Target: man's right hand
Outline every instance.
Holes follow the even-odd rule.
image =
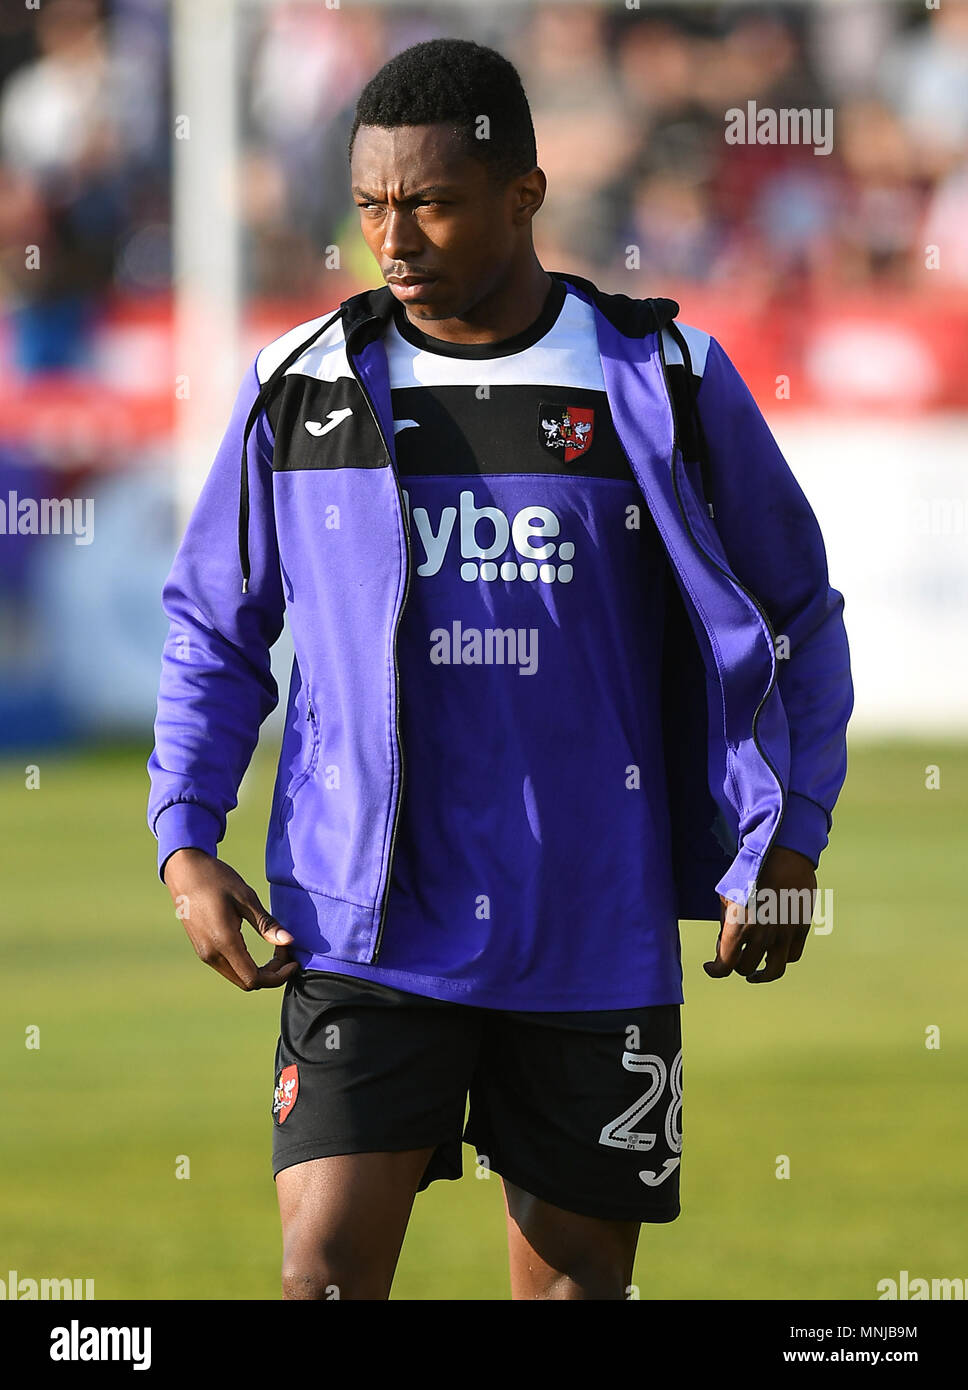
[[[265,909],[254,891],[231,866],[200,849],[182,848],[169,855],[163,870],[164,879],[193,946],[200,959],[242,990],[249,991],[283,985],[300,968],[287,949],[293,938]],[[257,966],[247,950],[242,934],[242,920],[248,921],[265,941],[275,947],[274,955],[264,966]]]

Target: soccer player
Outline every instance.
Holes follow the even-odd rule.
[[[416,1192],[461,1175],[463,1140],[504,1184],[513,1298],[625,1298],[641,1224],[677,1218],[682,1137],[680,917],[720,923],[711,976],[773,982],[803,953],[820,859],[846,769],[845,731],[853,700],[841,597],[831,586],[816,520],[747,389],[719,343],[676,319],[675,302],[604,293],[586,279],[540,266],[531,225],[546,193],[528,104],[515,69],[491,48],[444,38],[419,44],[391,59],[360,93],[350,144],[350,181],[363,236],[386,283],[292,329],[257,354],[163,590],[170,630],[163,656],[149,810],[163,882],[191,910],[183,922],[199,957],[244,991],[285,985],[272,1088],[273,1164],[284,1237],[283,1296],[294,1299],[387,1298]],[[288,614],[295,652],[265,856],[271,911],[216,851],[262,723],[278,700],[268,656]],[[275,951],[257,966],[241,933],[246,920]]]

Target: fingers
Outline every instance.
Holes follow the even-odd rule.
[[[210,855],[186,851],[170,855],[167,864],[178,863],[179,873],[165,876],[172,879],[172,895],[176,892],[173,880],[178,879],[177,888],[192,900],[192,912],[182,915],[183,925],[200,960],[244,992],[285,984],[300,967],[287,948],[293,943],[293,937],[264,907],[256,893],[231,866]],[[242,930],[242,921],[248,921],[275,950],[272,959],[262,966],[257,965],[247,949]]]
[[[257,971],[257,981],[253,988],[274,988],[284,985],[290,977],[297,973],[299,969],[299,963],[291,957],[288,951],[285,947],[278,946],[270,960]]]
[[[737,974],[750,978],[768,952],[776,952],[776,927],[762,926],[747,927],[747,934],[744,939],[743,948],[734,968]],[[786,958],[786,948],[783,952],[784,963]]]
[[[242,918],[250,922],[264,938],[276,945],[273,958],[263,966],[258,966],[246,947],[241,930],[241,919],[228,923],[222,922],[199,939],[196,932],[189,931],[199,958],[231,983],[246,992],[284,984],[298,968],[298,963],[291,957],[287,948],[293,937],[262,908],[256,895],[252,893],[245,901],[235,900],[233,904]]]
[[[809,900],[809,914],[804,922],[800,909],[805,910],[798,896],[791,904],[791,911],[787,920],[772,928],[766,946],[766,963],[763,970],[754,970],[759,963],[759,958],[754,963],[754,968],[746,975],[750,983],[768,982],[780,978],[784,973],[787,964],[794,963],[800,959],[810,931],[814,902],[812,893]]]
[[[805,925],[799,926],[794,929],[792,945],[788,957],[788,962],[793,963],[799,961],[801,957],[810,932],[810,923]]]
[[[233,984],[245,992],[282,986],[299,970],[299,962],[293,959],[285,946],[277,946],[271,959],[262,966],[257,966],[239,938],[237,950],[228,944],[223,951],[205,948],[198,951],[200,959]]]
[[[723,978],[732,972],[742,947],[745,928],[746,912],[744,906],[721,897],[721,926],[717,944],[715,961],[703,963],[703,969],[711,978]]]
[[[247,990],[253,987],[252,982],[257,977],[258,969],[239,939],[239,950],[234,950],[230,944],[223,951],[209,942],[195,948],[200,960],[242,990]]]
[[[244,919],[254,926],[263,938],[275,947],[272,958],[262,966],[257,967],[253,959],[245,949],[240,932],[238,939],[240,949],[247,964],[246,973],[238,972],[242,977],[242,988],[248,991],[283,986],[299,969],[299,963],[291,955],[287,947],[293,940],[293,936],[264,909],[256,894],[250,890],[252,896],[240,904],[240,911]]]
[[[293,939],[290,933],[274,918],[266,910],[253,890],[249,889],[248,896],[239,896],[238,905],[241,916],[252,925],[269,944],[283,946],[291,944]]]
[[[762,957],[762,952],[746,974],[747,981],[751,983],[767,982],[780,978],[785,972],[790,944],[789,931],[777,931],[767,946],[765,967],[761,970],[754,969]]]
[[[765,983],[781,978],[787,965],[800,960],[810,931],[810,924],[791,924],[757,923],[748,908],[721,897],[721,925],[714,961],[702,963],[704,971],[712,978],[722,978],[734,972],[745,977],[748,983]]]

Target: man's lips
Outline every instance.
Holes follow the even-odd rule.
[[[426,292],[429,287],[436,282],[437,277],[429,275],[412,275],[399,277],[387,277],[387,283],[394,290],[396,299],[407,303],[412,302],[417,303],[431,298]]]

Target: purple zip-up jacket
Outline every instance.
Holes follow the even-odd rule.
[[[409,588],[409,535],[396,468],[390,389],[382,339],[393,302],[385,287],[351,296],[332,314],[301,324],[262,350],[241,385],[233,415],[163,588],[163,607],[171,623],[162,661],[147,821],[158,840],[158,873],[173,850],[191,845],[215,855],[262,724],[279,700],[268,655],[288,614],[295,654],[266,848],[271,913],[293,934],[296,959],[312,968],[378,960],[406,765],[398,717],[397,631]],[[663,729],[679,918],[719,920],[719,894],[746,904],[771,846],[783,845],[819,862],[846,771],[846,726],[854,703],[841,594],[829,586],[824,543],[816,519],[745,384],[714,337],[675,327],[676,302],[606,294],[580,276],[550,272],[594,307],[603,374],[615,428],[664,544],[673,572],[663,659]]]

